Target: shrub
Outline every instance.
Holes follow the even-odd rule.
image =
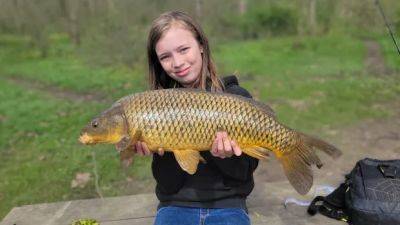
[[[295,13],[295,11],[289,8],[281,6],[265,6],[263,7],[252,7],[242,18],[238,23],[241,29],[244,38],[257,38],[261,36],[267,36],[286,35],[295,34],[297,31],[297,16]]]

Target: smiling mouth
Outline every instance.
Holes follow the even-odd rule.
[[[188,67],[184,69],[175,73],[177,76],[182,76],[186,75],[189,71],[189,68],[191,67]]]

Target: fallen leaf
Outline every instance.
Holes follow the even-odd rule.
[[[61,112],[57,112],[57,115],[61,117],[63,117],[67,116],[67,113],[64,111],[59,111]]]
[[[91,174],[89,173],[82,173],[78,172],[77,174],[76,172],[75,180],[74,178],[71,182],[71,188],[77,188],[75,187],[83,188],[85,187],[88,182],[89,182],[91,178]]]
[[[4,115],[0,114],[0,122],[5,122],[7,119],[8,118]]]
[[[131,89],[132,88],[132,84],[130,83],[125,83],[123,86],[124,89]]]
[[[309,103],[304,100],[292,100],[288,99],[287,102],[291,107],[296,109],[300,111],[304,111],[308,109]]]

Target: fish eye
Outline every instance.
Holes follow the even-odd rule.
[[[97,128],[98,126],[98,121],[96,120],[91,122],[93,123],[91,124],[93,128]]]

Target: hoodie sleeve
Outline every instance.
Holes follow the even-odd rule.
[[[229,158],[224,158],[224,159],[217,157],[212,157],[212,158],[216,165],[224,176],[242,181],[246,181],[247,179],[251,178],[254,171],[258,165],[258,159],[249,156],[245,154],[240,155],[242,156],[233,156]],[[226,84],[225,92],[227,93],[240,95],[245,97],[252,98],[251,94],[245,89],[237,85],[237,81],[227,85]]]

